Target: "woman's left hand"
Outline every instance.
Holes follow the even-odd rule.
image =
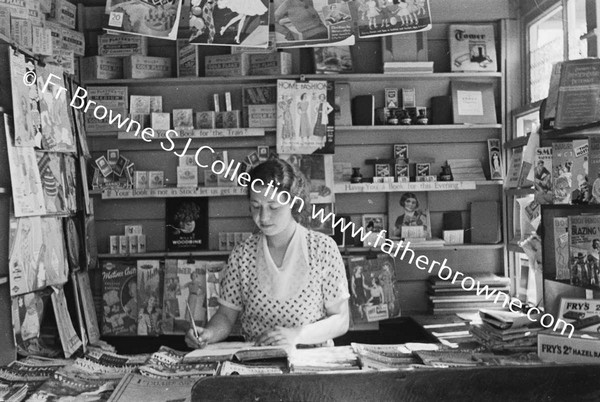
[[[278,326],[273,329],[266,331],[257,338],[256,343],[257,346],[268,346],[285,345],[296,346],[300,328],[287,328]]]

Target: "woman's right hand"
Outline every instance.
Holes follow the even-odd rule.
[[[204,348],[208,344],[210,337],[210,330],[202,327],[197,327],[198,337],[196,335],[193,328],[190,328],[186,334],[185,338],[185,342],[188,347],[195,349],[200,348]]]

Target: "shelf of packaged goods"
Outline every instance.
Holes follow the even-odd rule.
[[[112,189],[90,190],[90,195],[101,195],[103,199],[127,199],[150,198],[192,197],[211,197],[234,196],[245,196],[247,191],[246,187],[236,186],[230,186],[228,187],[167,187],[148,189]]]
[[[152,252],[129,254],[115,254],[99,253],[97,258],[106,259],[112,259],[135,258],[139,259],[156,258],[179,258],[202,257],[227,257],[231,252],[231,250],[223,251],[215,251],[206,250],[202,251],[190,251],[170,252],[166,251],[160,252]]]
[[[522,196],[532,194],[536,193],[535,192],[535,188],[531,187],[529,188],[509,188],[505,190],[506,194],[506,195],[513,196]]]
[[[201,85],[233,85],[248,82],[273,81],[279,79],[294,79],[340,81],[356,82],[365,81],[371,82],[376,81],[395,81],[399,80],[422,81],[428,81],[434,79],[442,80],[461,79],[483,79],[487,80],[492,79],[498,79],[502,77],[502,73],[498,72],[492,72],[488,73],[434,73],[408,74],[383,74],[379,73],[369,74],[307,74],[256,76],[207,77],[183,77],[179,78],[171,77],[165,78],[131,79],[87,80],[83,82],[86,85],[150,85],[154,86]]]
[[[484,180],[486,181],[437,181],[431,182],[377,183],[334,183],[334,193],[339,194],[373,192],[394,192],[417,191],[446,191],[469,190],[474,190],[477,186],[488,185],[503,185],[502,181]]]

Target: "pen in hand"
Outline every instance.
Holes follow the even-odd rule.
[[[199,340],[200,340],[198,330],[195,323],[194,318],[191,311],[190,307],[187,301],[186,302],[186,306],[190,317],[190,321],[192,328],[193,328],[195,337]]]

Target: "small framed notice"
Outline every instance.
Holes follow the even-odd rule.
[[[484,83],[460,81],[454,81],[451,83],[452,95],[453,119],[455,124],[467,123],[468,124],[493,124],[497,123],[496,110],[493,88],[493,84],[489,83]]]

